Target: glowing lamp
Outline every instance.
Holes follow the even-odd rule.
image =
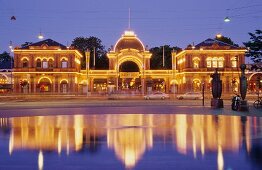
[[[226,17],[224,20],[224,22],[230,22],[231,21],[229,17]]]
[[[216,36],[216,38],[221,38],[222,36],[221,32],[220,34],[219,32]]]
[[[44,37],[40,31],[40,34],[38,35],[38,39],[42,40]]]

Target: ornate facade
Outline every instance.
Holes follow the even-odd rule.
[[[78,91],[78,86],[77,82],[80,77],[80,61],[82,56],[77,50],[73,50],[69,49],[63,45],[56,42],[50,39],[45,40],[23,48],[18,48],[14,50],[14,92],[19,93],[70,93],[74,93]]]
[[[163,91],[169,93],[183,93],[189,91],[201,91],[204,85],[206,92],[210,91],[210,76],[217,67],[220,74],[223,82],[223,91],[227,93],[231,93],[238,90],[238,80],[240,72],[239,65],[245,63],[244,55],[245,49],[227,44],[213,39],[208,39],[197,45],[188,47],[180,53],[172,52],[172,69],[168,70],[154,70],[150,69],[150,60],[152,55],[133,31],[125,31],[121,38],[117,41],[114,47],[107,55],[109,59],[109,70],[97,70],[89,68],[90,52],[86,53],[87,66],[85,70],[81,70],[80,63],[82,56],[78,51],[64,46],[50,39],[39,42],[23,48],[18,48],[14,50],[14,91],[17,93],[31,93],[78,94],[109,93],[122,92],[136,94],[141,94],[150,93],[153,91]]]

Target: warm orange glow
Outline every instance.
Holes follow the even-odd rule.
[[[142,156],[146,149],[147,148],[151,148],[153,143],[152,138],[153,140],[152,134],[150,128],[129,128],[135,126],[139,127],[139,126],[143,125],[143,115],[117,115],[117,117],[115,116],[109,116],[107,119],[107,126],[111,127],[117,125],[122,127],[124,128],[116,129],[109,129],[107,132],[108,140],[107,138],[108,147],[114,149],[118,158],[124,163],[127,168],[131,168],[135,166],[137,162]],[[152,116],[149,116],[144,119],[148,121],[148,125],[152,125],[152,119],[149,118]]]
[[[74,118],[74,122],[75,138],[75,151],[79,151],[82,147],[83,141],[83,125],[84,127],[83,120],[83,116],[81,115],[75,115]]]
[[[219,32],[216,36],[216,38],[221,38],[222,36],[221,32],[220,34]]]
[[[223,170],[224,168],[224,164],[223,153],[222,148],[219,144],[218,149],[217,162],[218,166],[218,170]]]
[[[38,84],[40,83],[42,79],[48,79],[52,85],[52,80],[48,77],[44,76],[40,78],[39,77]]]
[[[40,151],[38,155],[38,168],[39,170],[43,170],[44,160],[43,154],[41,150]]]
[[[106,137],[107,146],[114,151],[117,158],[128,168],[134,167],[143,156],[145,152],[153,147],[153,137],[160,139],[165,143],[167,134],[171,136],[167,142],[172,142],[176,148],[177,152],[181,154],[193,156],[197,159],[200,150],[203,157],[210,152],[217,153],[217,161],[218,169],[223,169],[224,163],[223,152],[229,151],[238,153],[244,140],[247,146],[247,152],[252,146],[250,140],[254,134],[251,132],[252,122],[249,117],[243,125],[240,117],[234,116],[219,116],[216,118],[210,115],[167,115],[162,114],[156,115],[131,114],[129,115],[95,115],[55,116],[17,117],[9,119],[10,125],[9,151],[10,155],[15,153],[14,150],[25,149],[40,150],[38,159],[40,165],[44,165],[44,156],[42,151],[48,150],[57,151],[59,155],[64,149],[69,156],[70,150],[79,151],[83,148],[83,142],[90,143],[91,136]],[[243,134],[243,129],[245,132],[245,137]]]
[[[62,53],[70,54],[68,53],[74,53],[78,56],[82,58],[83,57],[81,53],[77,50],[71,50],[65,49],[67,50],[62,50],[62,49],[58,51],[57,49],[45,49],[44,52],[47,53],[55,54],[57,53],[61,54]],[[40,53],[38,52],[42,53],[44,51],[41,49],[14,49],[13,52],[16,53],[26,53],[24,54],[31,53],[29,54],[36,53]]]

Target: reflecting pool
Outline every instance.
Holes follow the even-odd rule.
[[[110,115],[67,115],[26,117],[0,118],[0,169],[37,169],[41,170],[48,169],[99,169],[103,170],[108,169],[164,170],[175,169],[237,170],[262,169],[262,119],[258,117],[221,116],[203,115],[163,114],[114,114]]]

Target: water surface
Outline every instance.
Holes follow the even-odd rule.
[[[262,119],[257,117],[222,116],[202,115],[164,114],[108,114],[106,115],[67,115],[26,117],[0,118],[0,169],[89,169],[104,170],[109,169],[160,170],[183,169],[195,169],[208,170],[212,169],[225,170],[245,170],[262,169]]]

